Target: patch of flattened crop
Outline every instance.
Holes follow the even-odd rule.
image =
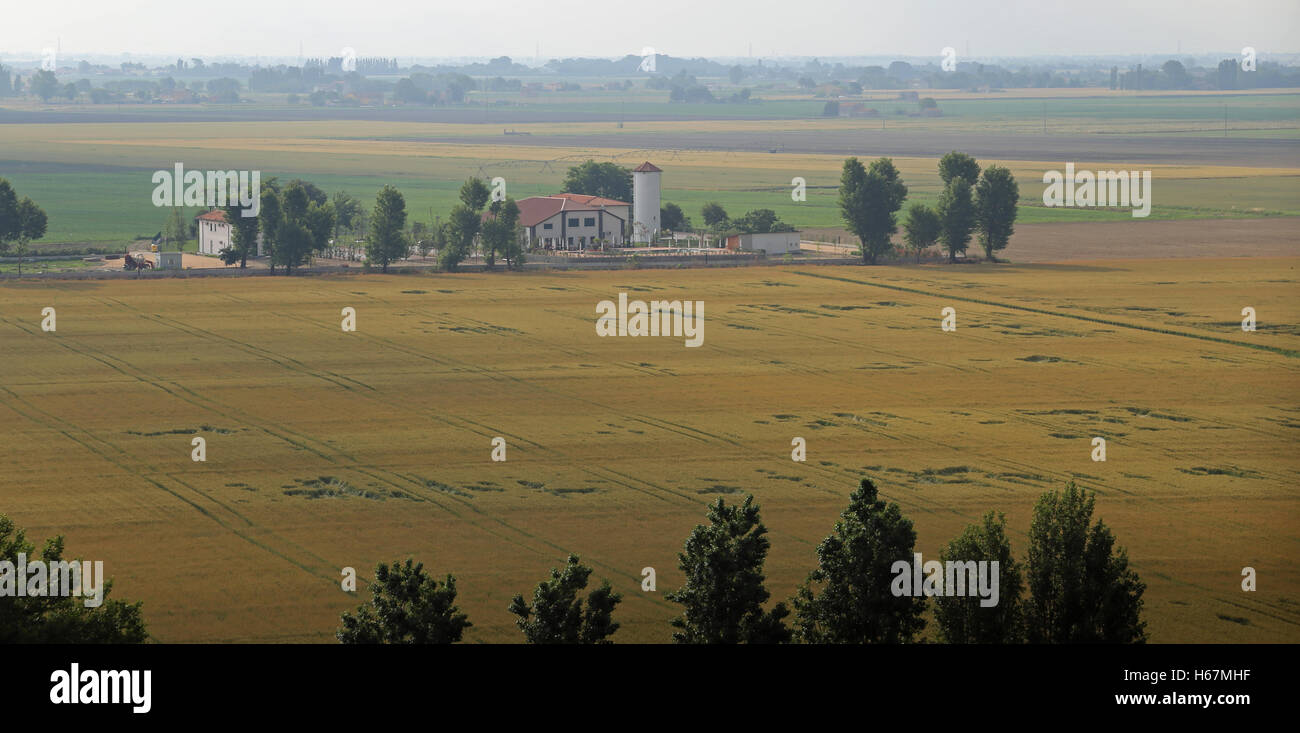
[[[1226,476],[1239,478],[1256,479],[1265,478],[1259,472],[1234,466],[1207,467],[1205,466],[1193,466],[1195,467],[1185,468],[1179,467],[1178,470],[1186,474],[1198,476]]]
[[[1128,407],[1123,408],[1133,415],[1141,417],[1148,417],[1173,421],[1178,422],[1193,422],[1193,418],[1174,415],[1163,413],[1154,412],[1148,408]]]
[[[1017,358],[1017,360],[1033,363],[1068,363],[1071,361],[1064,358],[1051,355],[1042,355],[1036,354],[1028,356]]]
[[[375,500],[384,500],[390,497],[397,498],[408,498],[405,494],[398,492],[387,492],[382,490],[364,489],[356,487],[341,479],[331,476],[322,476],[312,479],[295,479],[300,488],[282,490],[285,496],[301,496],[309,499],[354,497]]]
[[[457,326],[451,327],[441,326],[440,329],[457,333],[466,333],[487,334],[491,335],[500,334],[520,334],[524,332],[512,328],[493,325],[488,325],[484,326]]]
[[[715,484],[711,486],[694,490],[696,494],[736,494],[744,492],[740,487],[721,484]]]
[[[238,429],[221,428],[205,424],[195,428],[180,428],[150,432],[144,432],[132,430],[125,431],[126,434],[147,437],[155,437],[167,435],[192,435],[200,433],[227,434],[232,434],[238,432],[243,429]]]

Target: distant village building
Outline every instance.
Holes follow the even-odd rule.
[[[227,219],[225,211],[220,209],[215,209],[196,216],[198,228],[199,254],[219,255],[220,250],[231,247],[232,228]],[[263,235],[259,232],[257,239],[257,249],[256,256],[263,257]]]
[[[520,212],[520,221],[526,246],[530,248],[556,250],[577,250],[598,249],[606,246],[619,247],[624,245],[630,207],[629,203],[601,197],[567,193],[525,198],[517,202]]]
[[[800,249],[800,232],[773,232],[769,233],[750,233],[734,234],[727,237],[725,245],[727,249],[738,251],[751,251],[772,254],[799,253]]]

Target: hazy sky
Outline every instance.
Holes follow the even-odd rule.
[[[58,42],[65,60],[86,53],[182,56],[298,56],[328,57],[350,46],[359,56],[422,57],[507,55],[529,61],[540,47],[542,57],[619,56],[649,47],[674,56],[746,56],[789,55],[826,56],[871,55],[938,56],[945,45],[978,57],[1072,54],[1174,54],[1181,46],[1182,54],[1229,51],[1252,45],[1260,54],[1300,52],[1300,0],[890,0],[546,0],[423,0],[213,0],[21,0],[7,4],[0,16],[0,58],[35,57]]]

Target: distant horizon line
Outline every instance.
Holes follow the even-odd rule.
[[[332,54],[276,55],[264,54],[231,54],[147,53],[92,51],[63,51],[57,53],[71,61],[95,62],[102,59],[151,63],[170,63],[177,59],[201,59],[207,62],[233,62],[295,65],[309,60],[337,58],[343,50]],[[824,63],[853,63],[891,61],[939,62],[942,54],[816,54],[740,55],[678,55],[658,51],[654,56],[686,61],[701,60],[719,63],[736,63],[766,61],[820,61]],[[1204,57],[1236,57],[1242,52],[1238,50],[1221,50],[1109,53],[1066,53],[1010,55],[972,55],[958,58],[960,63],[995,63],[1009,61],[1091,61],[1133,59],[1178,59]],[[461,65],[488,62],[505,56],[513,63],[538,69],[551,62],[566,60],[614,61],[641,54],[555,56],[513,55],[506,53],[483,55],[416,56],[397,53],[357,53],[357,58],[395,59],[402,65]],[[0,62],[41,63],[45,50],[13,52],[0,50]],[[1256,48],[1261,60],[1300,60],[1300,51],[1279,52]]]

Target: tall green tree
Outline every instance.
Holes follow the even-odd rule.
[[[507,198],[503,201],[493,202],[489,209],[488,216],[481,222],[481,234],[485,263],[490,268],[494,265],[497,254],[505,256],[508,261],[517,260],[520,252],[519,240],[520,236],[519,217],[520,213],[516,202],[511,198]]]
[[[942,562],[998,562],[998,603],[990,608],[980,605],[981,598],[971,595],[936,596],[934,615],[941,639],[948,643],[1018,643],[1023,641],[1021,598],[1024,586],[1019,566],[1014,559],[1006,532],[1005,516],[989,510],[978,524],[969,525],[940,552]]]
[[[148,636],[140,602],[131,603],[109,598],[112,584],[106,579],[99,579],[103,584],[100,606],[85,606],[86,578],[82,579],[82,596],[53,594],[16,596],[16,583],[29,583],[29,577],[19,577],[15,571],[21,553],[29,565],[39,559],[49,568],[52,563],[64,563],[64,537],[48,538],[38,556],[35,546],[8,516],[0,514],[0,561],[7,563],[9,572],[0,571],[0,630],[0,644],[132,644],[145,642]],[[60,566],[62,574],[68,572],[67,566]]]
[[[423,565],[408,558],[404,563],[395,561],[391,566],[381,563],[377,566],[375,580],[371,586],[372,600],[360,605],[354,613],[345,612],[341,619],[342,625],[335,635],[338,640],[346,644],[447,644],[460,641],[465,630],[473,625],[455,604],[457,593],[455,577],[449,574],[442,584],[424,572]]]
[[[924,627],[925,597],[895,596],[892,590],[894,563],[902,560],[912,562],[916,535],[911,521],[903,516],[897,503],[887,503],[879,498],[876,486],[869,479],[862,479],[830,535],[817,548],[818,566],[798,590],[793,602],[796,614],[795,631],[798,640],[810,643],[909,643]]]
[[[481,212],[487,204],[491,196],[491,191],[484,181],[476,177],[470,177],[461,187],[459,191],[459,198],[464,205],[475,212]]]
[[[364,213],[361,201],[347,192],[339,191],[333,195],[331,202],[335,215],[335,224],[333,234],[336,248],[341,245],[342,234],[354,232],[360,224]]]
[[[625,202],[632,201],[632,172],[613,162],[596,163],[590,159],[579,165],[571,167],[567,170],[562,186],[562,192],[598,196]]]
[[[942,229],[942,224],[938,213],[932,208],[922,203],[913,203],[909,208],[903,224],[903,238],[907,247],[914,252],[916,260],[919,264],[921,252],[929,248],[938,242]]]
[[[6,180],[0,177],[0,254],[5,253],[14,242],[24,243],[43,237],[46,232],[48,220],[44,211],[29,198],[25,196],[19,199],[11,184]]]
[[[18,204],[19,235],[15,253],[18,257],[18,275],[22,275],[22,258],[27,255],[30,241],[43,237],[47,229],[47,217],[44,211],[29,198],[25,196]]]
[[[771,597],[764,585],[763,565],[770,546],[758,507],[750,494],[741,505],[726,505],[722,497],[708,507],[708,525],[696,525],[679,556],[679,566],[686,578],[684,587],[666,594],[667,599],[683,606],[683,614],[672,620],[674,642],[679,643],[784,643],[791,639],[784,620],[790,612],[780,601],[768,612],[761,607]]]
[[[940,176],[946,187],[955,178],[963,178],[971,186],[976,185],[980,175],[980,166],[974,158],[964,153],[952,151],[941,157],[938,167]]]
[[[188,226],[180,206],[171,207],[171,212],[164,226],[163,232],[165,241],[175,245],[177,251],[183,251],[185,244],[188,240]]]
[[[717,229],[726,227],[729,221],[728,215],[724,208],[717,202],[709,202],[703,205],[701,213],[706,226],[712,229]]]
[[[457,267],[469,254],[473,246],[474,239],[481,228],[481,215],[463,204],[457,204],[450,212],[447,224],[447,242],[440,252],[439,258],[440,266],[447,271],[454,271]]]
[[[1014,223],[1017,217],[1019,192],[1018,185],[1013,175],[1006,167],[990,166],[983,173],[975,189],[976,220],[980,243],[988,260],[995,261],[995,252],[1004,249],[1014,231]]]
[[[264,250],[270,259],[270,269],[273,274],[277,264],[276,251],[279,233],[284,217],[281,206],[279,186],[277,180],[273,177],[262,182],[261,200],[258,218],[259,226],[259,232],[262,236]]]
[[[891,246],[890,238],[897,230],[896,215],[907,196],[907,190],[890,158],[879,158],[866,168],[855,156],[844,162],[839,193],[839,205],[846,228],[861,241],[864,264],[875,264],[879,255],[888,252]]]
[[[1143,643],[1147,640],[1146,625],[1141,616],[1145,586],[1129,565],[1126,550],[1115,547],[1114,533],[1100,520],[1092,524],[1096,496],[1070,482],[1062,492],[1045,492],[1035,506],[1030,531],[1026,575],[1031,596],[1025,610],[1026,638],[1032,643],[1078,643],[1082,642]]]
[[[688,217],[684,213],[680,206],[671,202],[667,202],[661,208],[660,223],[663,229],[665,229],[676,232],[690,229],[690,222]]]
[[[941,223],[940,241],[949,255],[950,262],[956,262],[957,252],[965,253],[970,240],[972,231],[976,223],[976,214],[972,196],[972,187],[964,177],[956,176],[947,184],[938,201],[938,212]]]
[[[223,208],[226,220],[231,226],[231,243],[218,254],[227,266],[238,262],[241,269],[246,268],[247,259],[251,253],[256,251],[257,240],[259,228],[259,217],[246,217],[242,216],[243,208],[236,203]]]
[[[385,185],[378,194],[373,212],[370,218],[370,229],[367,241],[367,259],[373,264],[379,264],[385,274],[390,263],[406,255],[409,245],[404,231],[406,219],[405,201],[401,193],[391,185]]]
[[[579,557],[570,554],[563,570],[553,568],[549,579],[540,583],[534,591],[532,604],[528,603],[520,593],[514,596],[508,610],[518,617],[516,623],[530,644],[611,644],[609,638],[620,626],[612,620],[612,612],[622,598],[606,581],[587,595],[585,606],[579,595],[587,586],[592,569],[581,564]]]

